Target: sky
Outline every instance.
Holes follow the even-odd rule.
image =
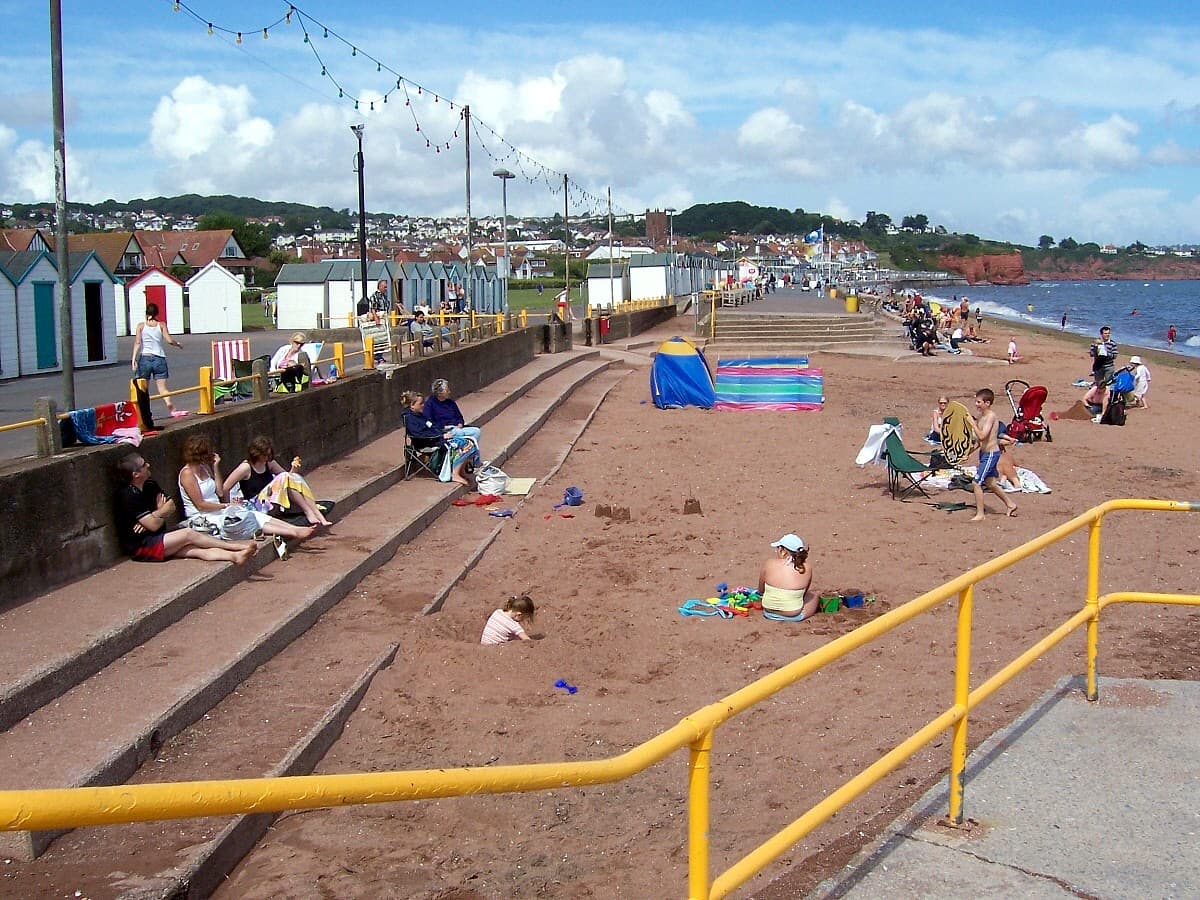
[[[348,126],[362,122],[366,208],[412,215],[463,215],[467,199],[462,104],[470,105],[472,214],[500,214],[500,166],[517,175],[506,184],[509,215],[549,216],[563,210],[562,175],[569,176],[571,215],[606,211],[609,191],[617,215],[734,200],[862,220],[872,210],[899,220],[919,213],[953,231],[1032,245],[1043,235],[1118,244],[1200,244],[1200,24],[1174,3],[1107,4],[1015,0],[982,12],[963,2],[717,5],[706,0],[578,4],[533,0],[515,6],[463,0],[449,7],[340,0],[230,2],[222,0],[124,0],[120,3],[63,2],[68,199],[85,203],[187,193],[239,195],[357,209],[356,138]],[[0,59],[0,203],[54,200],[48,3],[0,0],[7,38]]]

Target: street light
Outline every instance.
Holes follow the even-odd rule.
[[[674,251],[673,222],[673,217],[677,210],[674,208],[666,208],[665,211],[669,218],[669,250],[673,257]]]
[[[356,169],[358,177],[359,217],[359,243],[362,289],[362,302],[366,302],[368,297],[368,274],[366,240],[365,213],[363,135],[366,124],[350,125],[351,131],[355,134],[358,144],[358,148],[356,160]]]
[[[502,181],[503,238],[503,250],[505,270],[503,285],[503,311],[508,312],[508,281],[511,271],[508,247],[507,220],[507,181],[515,177],[512,172],[504,168],[497,168],[491,173]]]

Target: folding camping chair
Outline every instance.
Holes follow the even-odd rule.
[[[912,456],[904,446],[898,433],[894,431],[886,436],[884,453],[888,467],[889,487],[893,499],[903,500],[911,493],[918,492],[928,499],[932,499],[921,484],[936,471],[937,467],[919,460]]]
[[[371,321],[369,317],[359,317],[359,329],[363,340],[364,350],[366,345],[366,337],[372,337],[374,345],[374,360],[376,364],[391,361],[392,353],[392,343],[390,330],[386,322],[379,322]]]
[[[214,394],[217,402],[228,400],[244,400],[253,398],[254,390],[254,382],[250,380],[239,380],[232,384],[214,386]],[[228,379],[240,379],[247,378],[253,374],[254,359],[232,359],[232,372]],[[269,364],[269,356],[258,357]]]
[[[440,443],[435,445],[418,447],[413,442],[411,436],[406,433],[404,449],[404,468],[403,479],[408,480],[413,473],[425,472],[435,478],[439,477],[442,460],[442,454],[447,451],[445,445]]]

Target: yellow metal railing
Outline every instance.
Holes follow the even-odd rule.
[[[949,817],[961,823],[969,712],[1080,626],[1087,625],[1087,694],[1097,700],[1096,657],[1100,611],[1111,603],[1130,602],[1200,606],[1200,595],[1135,592],[1099,593],[1100,533],[1104,515],[1119,510],[1174,512],[1200,511],[1200,502],[1110,500],[928,592],[681,720],[673,727],[618,756],[596,761],[407,771],[0,792],[0,828],[7,830],[48,830],[161,819],[260,813],[383,802],[556,789],[615,782],[631,777],[685,747],[689,750],[688,793],[689,899],[721,898],[734,890],[948,729],[952,728]],[[953,704],[715,878],[709,873],[709,815],[710,759],[716,727],[827,665],[953,598],[958,600],[956,665]],[[1089,529],[1086,595],[1081,610],[972,690],[969,681],[974,586],[1084,528]]]

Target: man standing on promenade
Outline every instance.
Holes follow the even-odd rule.
[[[996,396],[991,389],[983,388],[976,392],[975,405],[980,414],[978,420],[968,420],[979,442],[979,459],[975,478],[972,483],[977,512],[971,521],[982,521],[984,517],[984,487],[996,494],[1004,503],[1007,517],[1016,516],[1017,506],[1010,501],[998,481],[998,466],[1001,455],[998,433],[999,421],[992,408]]]

